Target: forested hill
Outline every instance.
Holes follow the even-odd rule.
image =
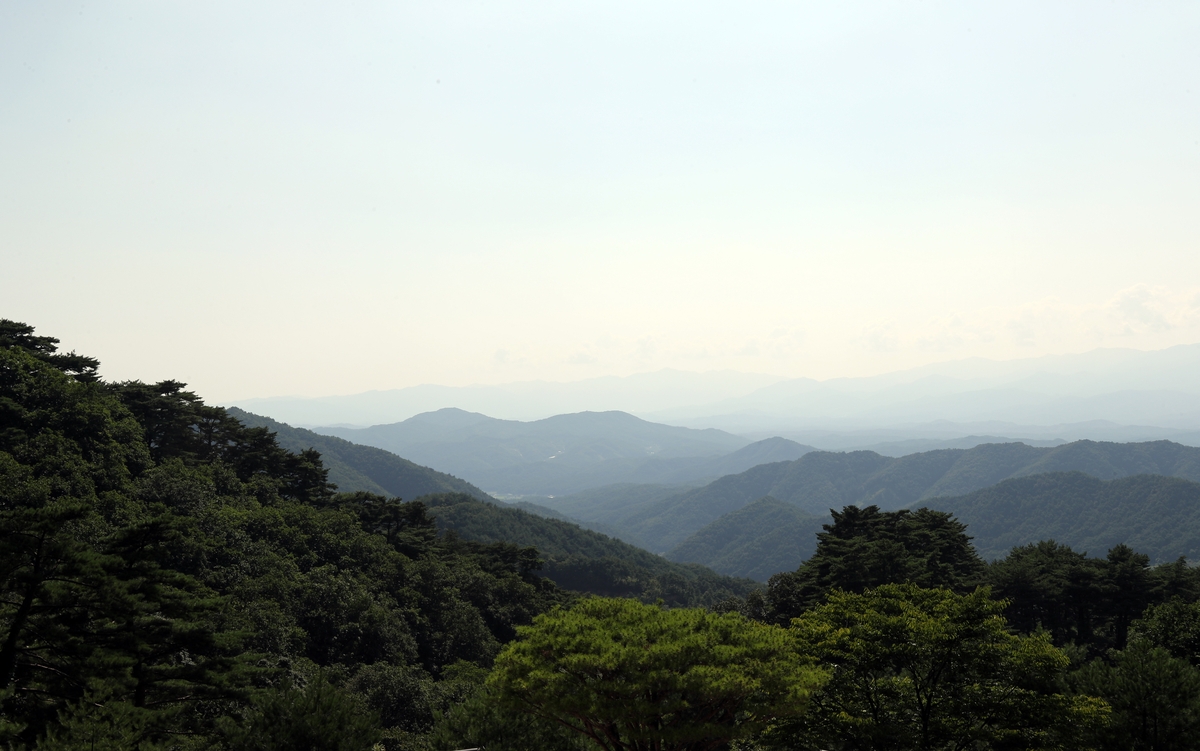
[[[364,492],[336,494],[317,450],[287,451],[268,428],[248,426],[173,381],[103,383],[96,359],[57,352],[57,339],[37,335],[26,325],[0,319],[0,570],[0,748],[180,748],[176,739],[188,738],[187,748],[257,749],[266,737],[278,748],[315,747],[287,739],[310,731],[314,716],[342,734],[324,748],[415,748],[410,741],[430,728],[436,716],[475,691],[498,650],[536,615],[577,597],[541,575],[542,553],[499,539],[509,536],[545,546],[547,566],[583,591],[614,592],[683,605],[704,604],[751,591],[753,584],[665,561],[577,527],[478,501],[467,494],[427,497],[439,518],[424,504]]]
[[[605,514],[605,507],[590,510],[633,540],[637,539],[656,551],[668,551],[706,525],[767,495],[791,504],[815,516],[848,505],[877,505],[885,510],[901,508],[926,498],[962,495],[1008,479],[1049,472],[1080,471],[1104,480],[1141,474],[1156,474],[1200,481],[1200,449],[1165,441],[1126,444],[1080,441],[1052,448],[1032,447],[1021,443],[985,444],[969,449],[944,449],[891,458],[869,451],[808,453],[794,461],[765,464],[736,475],[725,476],[701,488],[640,504],[623,503],[620,497],[611,502],[622,507],[619,514]]]
[[[537,574],[537,552],[504,543],[485,545],[441,535],[423,506],[366,494],[334,494],[317,452],[286,452],[266,429],[247,427],[220,408],[206,405],[179,383],[104,383],[96,377],[96,360],[58,355],[54,338],[35,336],[31,327],[0,319],[0,570],[0,748],[180,748],[158,742],[188,737],[188,748],[258,749],[261,736],[285,740],[305,718],[291,686],[313,686],[311,711],[329,717],[362,717],[341,727],[350,748],[370,748],[382,733],[397,740],[430,727],[435,713],[469,691],[517,627],[571,596]]]
[[[831,517],[811,515],[795,506],[768,496],[722,517],[698,531],[665,555],[671,561],[701,563],[713,570],[727,575],[744,577],[763,582],[779,572],[795,570],[814,552],[822,526],[831,521]]]
[[[999,559],[1017,546],[1050,539],[1088,553],[1099,554],[1121,543],[1147,554],[1154,563],[1170,562],[1183,555],[1191,560],[1200,559],[1200,483],[1157,475],[1141,475],[1104,481],[1080,472],[1042,474],[1008,480],[960,497],[923,499],[911,505],[949,512],[966,525],[975,547],[985,560]],[[667,554],[670,560],[702,564],[724,574],[765,581],[776,572],[794,570],[815,551],[821,525],[831,521],[830,516],[815,517],[792,505],[769,497],[754,502],[705,526]]]
[[[1080,472],[1043,474],[1011,480],[956,498],[933,498],[922,501],[919,505],[954,514],[967,528],[980,555],[986,560],[1000,559],[1016,546],[1049,539],[1096,555],[1121,543],[1150,556],[1151,562],[1168,562],[1181,556],[1200,561],[1200,483],[1154,475],[1141,475],[1104,481]]]
[[[565,589],[609,596],[633,597],[650,602],[661,599],[668,605],[712,606],[732,597],[744,597],[757,587],[751,580],[720,575],[703,566],[674,563],[627,543],[584,529],[573,523],[534,515],[518,509],[479,501],[463,494],[444,494],[421,499],[441,528],[451,530],[464,539],[486,543],[504,542],[537,548],[545,563],[544,574]]]
[[[314,449],[320,453],[324,464],[329,471],[329,480],[343,492],[366,491],[411,500],[424,495],[439,493],[464,493],[478,499],[489,499],[488,494],[464,480],[417,464],[388,451],[370,446],[361,445],[333,436],[319,434],[306,429],[293,427],[264,416],[256,415],[234,407],[227,410],[228,414],[236,418],[249,427],[262,427],[274,433],[280,446],[293,452]]]
[[[334,436],[324,436],[231,407],[227,412],[249,427],[262,427],[273,431],[280,445],[295,452],[315,448],[330,469],[329,477],[341,490],[377,492],[407,499],[421,498],[442,530],[451,530],[463,539],[487,543],[502,542],[536,548],[545,562],[543,574],[565,589],[611,596],[630,596],[652,602],[659,599],[670,605],[712,605],[732,597],[744,597],[755,587],[752,582],[720,575],[702,566],[677,564],[622,541],[582,528],[572,522],[547,518],[502,504],[463,480],[413,463],[382,449],[354,444]]]

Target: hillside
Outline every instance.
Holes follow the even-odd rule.
[[[812,516],[792,505],[770,497],[765,497],[727,515],[703,528],[665,555],[670,561],[695,563],[699,562],[720,573],[764,582],[777,572],[794,570],[814,552],[822,525],[831,522],[830,516]]]
[[[847,505],[877,505],[884,510],[901,508],[923,499],[964,494],[1013,478],[1054,471],[1081,471],[1103,479],[1151,473],[1200,481],[1200,449],[1163,441],[1129,444],[1079,441],[1056,447],[1033,447],[1020,443],[980,445],[970,449],[945,449],[892,458],[865,451],[841,453],[811,452],[794,461],[760,465],[742,473],[721,478],[705,486],[654,499],[635,501],[614,493],[604,503],[563,512],[582,520],[602,519],[620,531],[623,539],[635,539],[654,551],[669,551],[703,526],[768,495],[816,516]],[[541,500],[543,504],[562,511],[556,502]]]
[[[629,544],[582,528],[567,521],[536,516],[519,509],[479,501],[464,494],[441,494],[420,499],[441,528],[451,530],[462,539],[485,543],[504,542],[521,546],[535,546],[546,564],[541,573],[563,588],[606,596],[629,596],[652,602],[661,598],[666,604],[676,606],[712,606],[731,597],[744,597],[757,587],[753,582],[720,575],[705,567],[672,562]]]
[[[986,561],[1004,557],[1014,546],[1048,539],[1097,556],[1120,542],[1150,556],[1153,563],[1169,562],[1183,555],[1192,560],[1200,559],[1200,483],[1155,475],[1140,475],[1104,481],[1078,471],[1049,473],[1014,479],[956,498],[933,498],[922,501],[921,506],[952,513],[966,525],[978,552]]]
[[[0,319],[0,570],[0,619],[5,629],[3,747],[76,749],[261,748],[257,738],[231,739],[229,729],[243,732],[258,706],[298,706],[289,684],[321,684],[326,701],[307,711],[333,723],[324,741],[289,741],[289,718],[256,732],[286,748],[411,748],[404,738],[429,731],[436,717],[472,690],[503,645],[538,614],[575,598],[537,574],[535,556],[508,543],[482,544],[440,533],[422,504],[332,491],[319,453],[287,451],[264,427],[250,427],[173,381],[107,383],[96,378],[96,359],[55,353],[57,339],[34,336],[30,326]],[[343,743],[349,724],[338,725],[339,706],[369,720],[370,738]]]
[[[652,601],[660,598],[672,605],[711,605],[733,596],[743,596],[753,589],[753,583],[722,576],[700,566],[676,564],[604,534],[605,525],[596,524],[600,531],[587,530],[569,518],[550,518],[560,512],[526,503],[527,509],[498,503],[482,503],[495,500],[463,480],[412,463],[381,449],[357,445],[332,436],[324,436],[233,408],[228,412],[248,427],[262,427],[273,431],[280,446],[293,452],[315,447],[330,470],[330,479],[343,490],[372,490],[370,483],[383,488],[386,494],[411,500],[420,497],[438,520],[439,528],[452,531],[463,539],[487,543],[501,542],[537,548],[548,564],[544,574],[564,587],[590,593],[640,597]]]
[[[531,422],[493,419],[484,415],[449,408],[415,416],[403,422],[361,429],[329,427],[317,429],[324,434],[391,451],[420,463],[463,478],[496,493],[558,495],[616,482],[640,481],[673,482],[679,473],[691,479],[716,477],[701,458],[724,456],[748,445],[750,440],[716,430],[695,430],[651,423],[622,412],[586,412],[560,415]]]
[[[389,452],[373,447],[355,444],[337,437],[322,435],[306,429],[298,428],[236,408],[229,408],[227,413],[249,427],[263,427],[276,434],[276,439],[280,446],[296,453],[308,448],[317,450],[329,472],[329,479],[343,492],[366,491],[410,500],[427,494],[452,492],[465,493],[479,499],[488,499],[488,495],[473,485],[456,477],[422,466]]]

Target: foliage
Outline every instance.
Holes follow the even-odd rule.
[[[861,594],[868,588],[890,583],[913,583],[927,587],[948,587],[961,592],[972,589],[981,582],[985,568],[971,546],[963,525],[948,514],[929,510],[884,512],[874,505],[863,508],[848,506],[840,512],[833,512],[833,524],[823,526],[814,555],[794,572],[774,575],[769,582],[766,600],[768,617],[782,624],[822,601],[826,594],[835,589]]]
[[[674,563],[626,543],[583,529],[572,523],[534,516],[517,510],[479,501],[461,494],[440,494],[423,499],[441,526],[466,539],[487,542],[503,540],[518,545],[536,547],[545,560],[544,574],[565,589],[606,596],[634,597],[647,602],[662,600],[669,606],[711,606],[732,596],[745,596],[757,588],[753,582],[719,575],[704,567]]]
[[[1092,742],[1099,751],[1181,751],[1200,748],[1200,670],[1185,660],[1173,657],[1164,649],[1152,646],[1148,641],[1135,640],[1126,650],[1109,654],[1111,662],[1097,659],[1073,676],[1071,682],[1078,691],[1103,698],[1112,706],[1112,721],[1102,732],[1094,733]]]
[[[475,692],[464,701],[451,707],[445,714],[439,717],[427,739],[430,749],[486,748],[490,751],[583,751],[591,745],[585,737],[554,721],[520,712],[514,712],[499,701],[494,692],[485,689]]]
[[[1194,600],[1189,602],[1178,596],[1165,602],[1148,608],[1132,626],[1132,640],[1164,649],[1173,657],[1187,660],[1194,666],[1200,667],[1200,602]]]
[[[1200,571],[1188,566],[1181,560],[1151,568],[1148,558],[1123,545],[1116,546],[1103,558],[1093,558],[1050,540],[1014,548],[1004,559],[989,565],[988,578],[997,595],[1009,601],[1006,615],[1015,629],[1025,634],[1044,629],[1057,645],[1075,644],[1090,649],[1095,656],[1110,648],[1124,648],[1131,623],[1147,606],[1174,597],[1195,600],[1200,588]]]
[[[1102,702],[1085,696],[1064,696],[1056,686],[1069,660],[1042,635],[1020,637],[1009,633],[1001,614],[1003,603],[991,599],[986,588],[962,596],[944,588],[923,589],[913,584],[887,584],[858,594],[834,591],[826,603],[793,620],[793,628],[803,649],[834,669],[830,682],[815,695],[811,713],[778,729],[772,737],[782,747],[868,750],[899,749],[1025,748],[1072,747],[1083,742],[1082,730],[1102,724],[1107,709]]]
[[[260,693],[255,699],[253,710],[245,722],[240,724],[227,722],[226,741],[232,751],[368,751],[382,738],[376,717],[371,717],[356,699],[323,680],[317,680],[302,689],[288,686]]]
[[[781,716],[791,716],[801,711],[824,675],[796,653],[786,630],[748,620],[734,613],[716,614],[698,610],[669,610],[628,600],[595,598],[581,601],[571,610],[557,609],[538,617],[532,626],[521,628],[521,639],[509,645],[498,659],[488,684],[504,705],[562,723],[605,750],[630,749],[717,749],[735,738],[750,736]]]
[[[570,597],[537,575],[538,552],[505,543],[482,544],[440,535],[424,506],[369,494],[333,494],[316,452],[289,453],[263,428],[248,428],[175,382],[107,384],[78,376],[17,344],[0,348],[0,692],[4,741],[66,748],[89,744],[148,748],[193,739],[202,745],[219,737],[217,718],[238,716],[256,696],[262,721],[283,711],[282,684],[309,685],[322,669],[351,704],[387,712],[388,731],[420,733],[431,728],[434,715],[470,693],[464,683],[450,680],[451,666],[462,659],[486,667],[517,626]],[[340,737],[355,737],[349,713],[333,714]],[[262,704],[262,691],[272,692],[276,705]]]

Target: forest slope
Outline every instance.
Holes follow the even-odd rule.
[[[248,427],[263,427],[276,434],[276,439],[281,447],[296,453],[311,448],[319,452],[325,465],[329,470],[329,479],[343,492],[361,491],[372,492],[410,500],[428,494],[452,492],[464,493],[479,499],[488,499],[488,495],[470,483],[448,474],[414,463],[391,452],[298,428],[236,408],[230,408],[226,411]]]
[[[1184,556],[1192,560],[1200,559],[1200,483],[1155,475],[1140,475],[1104,481],[1080,472],[1056,472],[1009,480],[957,498],[928,498],[919,505],[953,513],[967,528],[981,557],[988,560],[1004,557],[1013,547],[1051,538],[1074,549],[1097,554],[1122,543],[1150,556],[1152,562],[1165,562]]]
[[[567,520],[547,518],[531,511],[496,503],[478,488],[458,478],[412,463],[387,451],[323,435],[231,408],[228,413],[249,427],[262,427],[273,431],[280,446],[293,451],[315,448],[330,468],[330,478],[343,490],[377,492],[367,482],[383,488],[383,493],[411,500],[419,498],[428,505],[440,528],[452,531],[464,539],[488,543],[500,542],[536,547],[548,564],[544,574],[567,589],[583,588],[587,593],[639,597],[653,601],[660,598],[672,605],[711,605],[733,596],[744,596],[754,587],[750,582],[728,579],[700,566],[675,564],[627,543],[587,529]]]
[[[543,574],[565,589],[607,596],[635,597],[650,602],[661,598],[667,605],[712,606],[733,596],[744,597],[755,589],[755,584],[745,579],[720,575],[705,567],[672,562],[629,544],[580,527],[572,522],[537,516],[515,508],[479,501],[464,494],[443,494],[421,498],[442,529],[450,530],[463,539],[484,543],[504,542],[521,546],[535,546],[545,562]]]
[[[679,562],[705,561],[704,565],[720,573],[765,582],[776,573],[795,570],[814,552],[822,525],[832,521],[829,516],[813,516],[792,505],[768,496],[735,511],[704,527],[668,553],[665,558]]]

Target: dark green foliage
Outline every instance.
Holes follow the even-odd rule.
[[[1043,474],[1011,480],[958,498],[938,498],[927,501],[930,507],[951,512],[969,526],[980,554],[986,559],[997,559],[1015,546],[1050,538],[1079,550],[1100,552],[1122,543],[1150,556],[1153,562],[1166,562],[1184,555],[1190,559],[1200,558],[1200,482],[1154,475],[1141,475],[1112,480],[1103,480],[1078,472]]]
[[[1103,572],[1099,561],[1050,540],[1015,548],[1005,558],[990,565],[988,578],[998,596],[1010,602],[1005,615],[1015,628],[1026,634],[1040,629],[1047,631],[1058,645],[1070,643],[1090,643],[1094,636],[1095,621],[1101,605]]]
[[[1173,657],[1186,660],[1194,666],[1200,667],[1200,603],[1194,599],[1190,602],[1179,597],[1174,597],[1164,603],[1148,608],[1132,626],[1133,639],[1167,651]]]
[[[58,353],[58,338],[34,335],[34,326],[5,319],[0,319],[0,349],[20,349],[39,360],[83,382],[93,382],[98,380],[99,360],[71,352],[66,354]]]
[[[723,517],[697,532],[667,554],[668,559],[680,562],[700,562],[718,572],[733,576],[741,576],[764,582],[777,572],[794,570],[815,551],[818,533],[829,518],[812,516],[792,505],[767,497]]]
[[[429,748],[440,751],[444,749],[484,748],[490,751],[584,751],[595,748],[580,735],[553,721],[515,712],[502,706],[493,692],[481,690],[475,693],[463,702],[452,707],[438,720],[428,738]]]
[[[451,679],[452,666],[463,659],[485,667],[520,624],[568,597],[536,573],[541,563],[537,551],[503,543],[483,544],[440,535],[424,506],[366,493],[334,495],[318,454],[286,452],[266,428],[249,428],[174,382],[106,384],[73,376],[19,345],[0,348],[0,697],[3,740],[61,748],[151,748],[208,743],[222,736],[215,720],[250,713],[238,726],[295,730],[240,736],[243,747],[270,740],[287,748],[368,748],[382,731],[369,710],[387,713],[389,739],[431,728],[434,714],[469,694],[469,686]],[[333,684],[316,681],[323,670]]]
[[[782,748],[852,751],[924,751],[930,749],[1033,749],[1086,747],[1088,731],[1103,726],[1107,707],[1089,696],[1067,696],[1060,686],[1069,659],[1042,634],[1024,637],[1010,633],[1000,615],[1005,604],[991,599],[986,588],[960,595],[945,589],[920,588],[912,584],[888,584],[857,594],[833,591],[826,602],[791,622],[802,649],[833,668],[831,681],[815,695],[811,712],[776,729],[772,739]]]
[[[1096,660],[1071,677],[1071,684],[1077,691],[1102,698],[1112,707],[1111,721],[1103,729],[1092,734],[1091,744],[1100,751],[1189,751],[1200,748],[1200,670],[1185,660],[1172,657],[1168,651],[1137,640],[1123,651],[1110,653],[1111,662]]]
[[[227,723],[226,741],[232,751],[369,751],[381,738],[378,720],[367,711],[359,700],[323,680],[317,680],[302,689],[287,686],[260,693],[254,700],[253,710],[242,725]]]
[[[858,594],[869,588],[895,583],[910,583],[925,587],[945,587],[958,592],[970,591],[983,581],[985,567],[972,548],[964,526],[948,514],[929,510],[884,512],[874,505],[863,508],[848,506],[840,512],[833,512],[833,523],[822,527],[815,554],[795,571],[772,576],[766,596],[766,617],[784,623],[819,603],[834,589]]]
[[[744,597],[756,588],[753,582],[721,576],[706,568],[673,563],[628,544],[559,520],[537,517],[517,510],[479,501],[461,494],[443,494],[423,499],[441,527],[452,530],[462,538],[486,542],[503,540],[518,545],[536,547],[545,560],[544,574],[565,589],[607,596],[628,596],[651,602],[661,599],[671,606],[711,606],[732,596]]]
[[[1191,602],[1195,602],[1200,586],[1200,570],[1185,565],[1181,560],[1151,568],[1148,558],[1123,545],[1114,546],[1104,558],[1090,557],[1050,540],[1014,548],[1004,559],[990,564],[987,577],[997,595],[1007,601],[1006,615],[1013,627],[1022,632],[1045,631],[1057,645],[1074,644],[1093,655],[1125,647],[1132,627],[1156,645],[1172,648],[1187,643]],[[1168,632],[1181,640],[1177,642],[1168,640]]]
[[[343,439],[292,426],[232,407],[227,413],[249,427],[266,429],[274,433],[278,444],[285,449],[298,453],[310,448],[319,452],[325,465],[329,470],[329,479],[343,492],[364,491],[410,499],[433,493],[461,492],[483,500],[489,499],[488,495],[475,486],[458,478],[416,464],[382,449],[356,444]]]
[[[196,394],[184,390],[185,384],[168,380],[153,385],[132,381],[108,386],[143,426],[145,443],[156,462],[178,459],[189,465],[219,462],[233,469],[242,482],[251,482],[254,478],[268,479],[277,492],[286,497],[310,503],[327,497],[332,491],[318,453],[309,448],[293,454],[280,446],[271,432],[261,427],[248,428],[222,408],[205,405]]]

